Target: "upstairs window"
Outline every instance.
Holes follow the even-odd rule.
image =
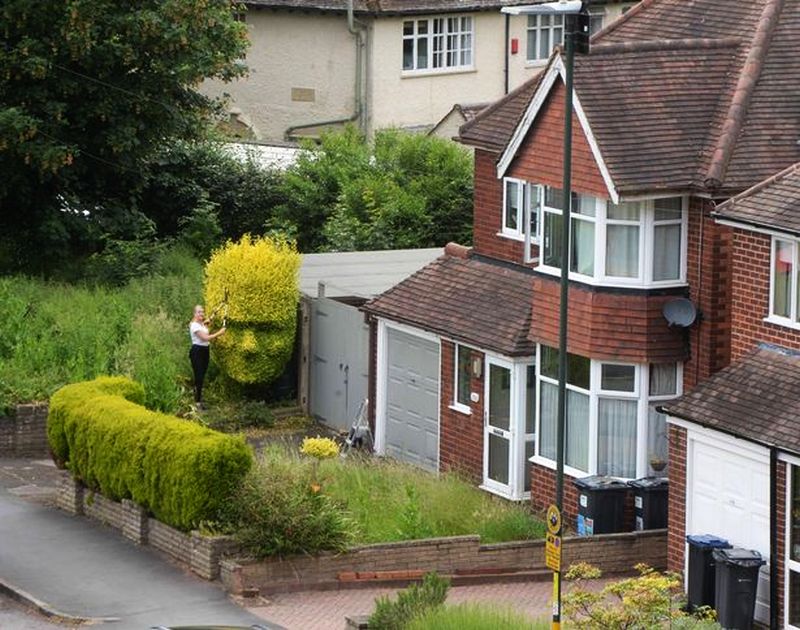
[[[452,69],[468,69],[473,67],[474,47],[473,17],[468,16],[452,16],[403,21],[403,71],[436,71]]]
[[[541,199],[543,193],[543,187],[513,178],[505,178],[503,182],[504,190],[502,227],[501,234],[508,237],[522,240],[526,239],[526,234],[530,234],[530,241],[538,243],[539,235]]]
[[[617,286],[665,286],[685,282],[686,214],[682,197],[615,203],[590,196],[573,193],[571,219],[569,262],[572,279],[590,283]],[[542,270],[555,273],[561,267],[563,222],[562,218],[563,194],[559,189],[546,187],[544,194],[542,235],[543,243]]]
[[[527,62],[543,61],[548,59],[554,47],[563,43],[563,15],[529,15],[527,26]]]
[[[800,288],[798,284],[798,241],[774,237],[772,243],[770,318],[780,323],[797,324],[800,320],[800,309],[798,305],[800,298]]]

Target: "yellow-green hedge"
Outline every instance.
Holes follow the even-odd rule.
[[[143,407],[144,390],[141,385],[123,377],[101,377],[91,381],[72,384],[59,389],[51,398],[48,422],[48,437],[55,461],[67,467],[75,477],[88,486],[115,500],[131,499],[149,510],[156,518],[179,529],[188,530],[207,520],[214,520],[252,465],[252,452],[243,437],[226,435],[173,416],[151,411]]]
[[[298,277],[301,260],[293,242],[274,237],[255,237],[245,234],[238,243],[229,241],[214,253],[206,266],[204,296],[207,311],[227,301],[228,333],[212,342],[212,353],[226,374],[236,381],[245,384],[268,383],[280,375],[293,350],[299,298]],[[213,327],[221,325],[219,312]]]

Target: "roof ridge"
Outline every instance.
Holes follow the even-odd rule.
[[[727,210],[735,208],[736,202],[751,196],[789,176],[800,171],[800,161],[761,181],[717,206],[712,214],[718,215]]]
[[[704,182],[707,189],[717,189],[721,186],[737,141],[743,127],[753,93],[760,77],[769,48],[770,41],[784,7],[785,0],[766,0],[746,58],[740,72],[727,114],[715,148],[712,154],[710,164]]]
[[[606,44],[596,44],[590,48],[590,54],[598,55],[631,52],[637,52],[697,49],[713,49],[734,47],[742,44],[741,38],[735,37],[726,37],[724,38],[689,38],[658,40],[631,40]]]

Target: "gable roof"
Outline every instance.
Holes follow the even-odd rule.
[[[792,49],[800,37],[800,0],[752,0],[739,4],[724,0],[645,0],[595,36],[590,54],[576,57],[575,72],[576,109],[582,109],[617,190],[627,195],[660,191],[696,190],[727,197],[800,159],[800,100],[796,96],[800,82],[800,59]],[[524,133],[525,113],[542,87],[537,76],[460,128],[462,142],[501,152],[510,150],[515,134]],[[549,62],[563,53],[558,49]]]
[[[718,219],[751,225],[800,235],[800,162],[719,205],[713,213]]]
[[[368,313],[436,333],[481,349],[493,350],[507,356],[530,356],[535,354],[535,344],[527,339],[530,325],[533,275],[523,268],[506,265],[485,258],[445,255],[398,284],[362,307]]]
[[[505,6],[531,4],[531,0],[353,0],[354,11],[359,14],[371,14],[375,16],[384,16],[428,13],[426,14],[461,12],[469,12],[497,10]],[[348,0],[245,0],[245,4],[258,8],[308,10],[330,12],[347,12]],[[535,0],[535,2],[546,0]]]
[[[673,417],[686,420],[767,446],[773,446],[800,455],[800,357],[798,353],[773,346],[761,346],[737,362],[715,374],[681,398],[663,405],[664,412]]]

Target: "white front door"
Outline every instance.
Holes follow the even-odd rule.
[[[514,364],[487,356],[485,383],[484,426],[485,430],[484,443],[484,484],[486,488],[508,496],[512,490],[512,472],[514,427],[512,422],[513,414],[515,383]]]

